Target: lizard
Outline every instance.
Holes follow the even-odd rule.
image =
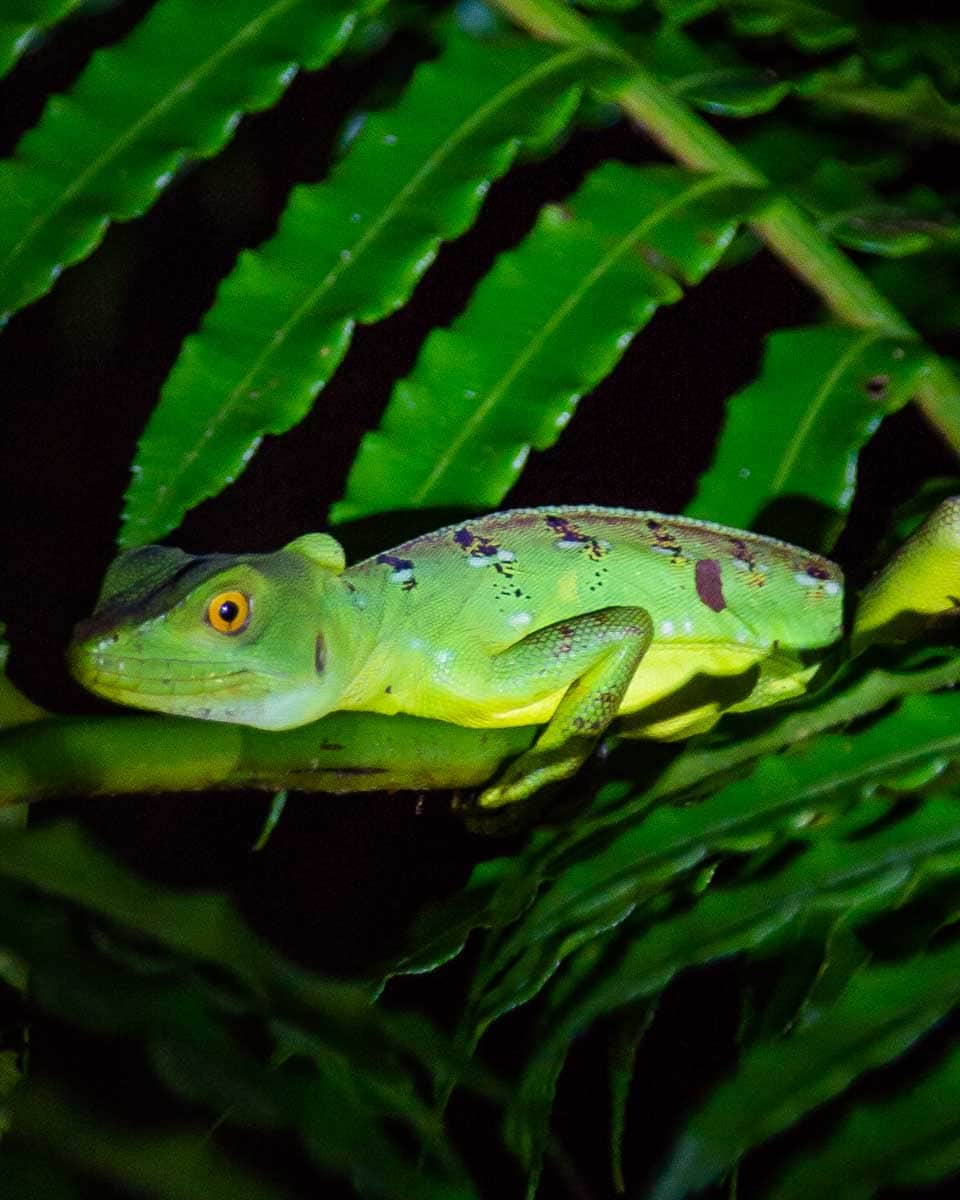
[[[172,547],[146,546],[125,551],[109,567],[93,615],[77,625],[68,654],[71,671],[85,687],[112,701],[172,714],[281,730],[309,723],[335,711],[405,713],[471,727],[543,726],[535,742],[482,791],[477,802],[485,810],[515,803],[576,772],[613,720],[624,735],[674,741],[706,731],[724,714],[766,707],[802,695],[841,657],[877,641],[906,639],[936,616],[960,612],[960,496],[943,502],[863,589],[846,630],[843,572],[832,560],[777,539],[688,517],[597,506],[524,508],[463,520],[347,567],[342,546],[329,533],[307,533],[273,553],[191,555]]]

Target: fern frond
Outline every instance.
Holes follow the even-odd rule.
[[[329,182],[296,189],[276,235],[256,251],[244,253],[223,286],[199,333],[186,342],[141,441],[127,498],[122,543],[129,546],[160,537],[175,525],[187,509],[218,491],[241,471],[265,433],[281,434],[303,418],[347,351],[355,324],[376,322],[403,303],[434,258],[441,240],[459,235],[472,223],[492,180],[506,172],[522,140],[567,121],[585,80],[610,72],[610,63],[589,48],[553,48],[518,39],[487,44],[452,35],[442,56],[420,68],[396,108],[372,116]]]

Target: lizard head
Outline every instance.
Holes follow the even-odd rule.
[[[90,690],[119,703],[172,714],[281,729],[306,723],[333,709],[344,684],[325,649],[324,612],[345,563],[342,548],[328,535],[310,534],[273,554],[193,556],[168,547],[146,546],[122,553],[108,569],[93,616],[77,624],[67,657],[74,676]]]

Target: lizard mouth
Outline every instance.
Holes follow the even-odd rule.
[[[80,683],[100,695],[127,703],[136,703],[135,698],[187,697],[195,695],[236,691],[242,680],[250,681],[256,677],[255,673],[228,663],[200,663],[195,661],[164,658],[155,659],[104,653],[81,645],[69,649],[70,670]]]

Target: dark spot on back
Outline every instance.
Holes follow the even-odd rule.
[[[723,594],[720,564],[716,559],[701,559],[696,562],[695,571],[695,583],[697,594],[701,601],[714,612],[719,612],[726,608],[726,602]]]
[[[318,633],[315,645],[315,670],[318,675],[323,674],[326,664],[326,659],[325,642],[322,633]]]
[[[413,561],[389,554],[384,553],[377,556],[376,563],[383,565],[388,565],[396,571],[410,570],[414,566]]]
[[[890,376],[886,374],[879,374],[867,380],[865,387],[867,394],[871,399],[878,400],[884,396],[890,383]]]

